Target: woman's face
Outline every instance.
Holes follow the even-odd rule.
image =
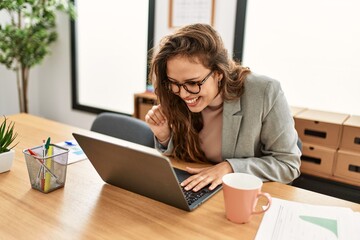
[[[194,58],[190,60],[186,57],[180,56],[176,56],[167,61],[167,76],[170,82],[172,82],[171,86],[174,91],[178,90],[179,86],[173,83],[182,84],[187,83],[188,89],[193,92],[197,92],[199,88],[196,83],[199,83],[207,77],[204,83],[200,86],[201,90],[197,93],[191,93],[185,90],[184,86],[180,86],[180,91],[176,94],[181,97],[187,105],[191,112],[201,112],[205,108],[210,105],[214,99],[217,95],[219,90],[218,85],[218,81],[222,79],[222,76],[220,76],[215,72],[211,73],[211,70],[206,68],[199,62],[197,58]]]

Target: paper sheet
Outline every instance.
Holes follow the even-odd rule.
[[[77,142],[73,139],[74,140],[70,140],[54,144],[68,149],[69,149],[68,162],[68,164],[70,164],[83,160],[87,159],[87,157]]]
[[[337,207],[321,206],[306,204],[273,198],[272,205],[268,211],[265,214],[258,230],[255,240],[333,240],[360,240],[360,214],[351,210],[350,208]]]
[[[212,24],[212,16],[213,0],[196,0],[198,1],[190,0],[173,0],[172,11],[172,27],[178,27],[189,24],[196,23],[203,23]]]

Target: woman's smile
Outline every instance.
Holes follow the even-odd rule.
[[[194,97],[196,98],[191,98],[183,99],[189,107],[190,104],[190,106],[195,105],[196,105],[197,101],[198,101],[199,97]]]

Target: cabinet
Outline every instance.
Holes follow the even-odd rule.
[[[135,117],[144,121],[145,120],[145,116],[147,113],[152,107],[154,105],[157,103],[157,99],[156,95],[152,92],[145,92],[143,93],[138,93],[134,94],[134,117]]]

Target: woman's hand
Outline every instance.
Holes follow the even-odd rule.
[[[153,106],[151,110],[149,110],[145,117],[145,121],[149,126],[156,137],[161,143],[165,142],[170,139],[170,128],[167,120],[161,109],[161,105],[159,104],[160,105]]]
[[[212,190],[222,183],[222,178],[225,174],[233,172],[233,170],[230,164],[226,161],[224,161],[214,166],[202,168],[193,168],[187,167],[186,170],[193,175],[182,182],[181,184],[187,191],[192,189],[195,193],[201,189],[209,184],[212,184],[209,186],[209,190]]]

